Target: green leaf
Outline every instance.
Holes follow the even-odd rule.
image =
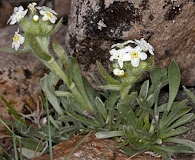
[[[149,86],[149,80],[146,80],[142,85],[140,90],[139,97],[143,98],[141,99],[146,99],[148,94]]]
[[[124,83],[121,85],[120,94],[121,96],[120,97],[122,101],[125,101],[127,98],[129,94],[130,89],[132,88],[132,84],[128,83],[130,84],[126,83]]]
[[[105,105],[99,97],[96,97],[95,102],[97,108],[99,112],[103,117],[106,121],[107,118],[107,111],[105,107]]]
[[[59,133],[60,134],[69,133],[76,132],[80,130],[80,127],[78,126],[67,126],[60,128]]]
[[[173,129],[168,132],[164,134],[160,135],[160,139],[163,139],[174,136],[179,135],[186,132],[186,131],[189,129],[183,126],[182,126],[180,127],[179,127],[175,129]]]
[[[99,126],[100,125],[96,123],[94,119],[93,122],[91,119],[85,118],[85,117],[75,113],[71,113],[67,112],[68,115],[71,116],[71,117],[79,122],[80,122],[86,125],[90,128],[94,128],[92,127],[98,128]]]
[[[69,57],[70,61],[70,70],[72,75],[72,79],[78,91],[82,97],[80,98],[83,98],[85,102],[85,106],[86,105],[93,110],[94,110],[93,105],[91,105],[91,103],[84,87],[83,79],[80,68],[77,61],[74,57]],[[92,86],[87,86],[90,87]]]
[[[131,130],[126,126],[124,126],[123,129],[124,134],[129,141],[131,142],[135,140],[135,135],[133,133],[132,128]]]
[[[76,59],[72,57],[70,57],[70,63],[71,61],[70,68],[72,75],[72,79],[75,84],[76,87],[82,96],[86,99],[88,99],[86,93],[83,83],[83,79],[80,68]]]
[[[49,39],[47,37],[35,36],[30,36],[28,37],[29,41],[29,44],[31,48],[32,52],[33,55],[37,57],[37,58],[43,62],[43,61],[48,62],[52,60],[52,58],[50,54],[48,52]]]
[[[101,139],[111,138],[116,137],[123,136],[124,135],[123,131],[100,131],[95,134],[96,138]]]
[[[82,115],[85,110],[88,110],[84,108],[83,108],[81,104],[73,97],[67,97],[69,104],[72,110],[73,110],[77,112]],[[66,111],[67,113],[67,110]]]
[[[138,127],[137,124],[136,118],[134,113],[132,109],[130,108],[131,107],[125,104],[118,103],[117,108],[118,111],[121,117],[121,118],[125,120],[127,124],[129,124],[135,129]]]
[[[110,93],[108,100],[108,106],[109,108],[113,108],[119,97],[119,93],[118,92],[114,92],[114,91]]]
[[[105,90],[116,91],[120,91],[122,87],[121,85],[105,85],[101,86],[98,86],[102,89]]]
[[[63,64],[64,65],[66,66],[69,62],[68,56],[63,47],[59,45],[60,44],[56,41],[54,41],[52,45],[53,48],[55,52],[58,56],[60,60]]]
[[[175,61],[172,61],[170,65],[169,64],[168,72],[169,88],[169,98],[167,106],[167,111],[170,111],[171,109],[171,107],[174,101],[179,89],[180,83],[180,71],[178,66]]]
[[[59,81],[59,77],[55,74],[52,72],[51,71],[49,75],[45,75],[40,81],[41,87],[45,94],[48,100],[54,108],[58,114],[62,116],[64,113],[63,109],[61,107],[57,97],[56,98],[55,91],[55,87],[58,81]]]
[[[165,131],[167,127],[168,127],[174,122],[178,119],[183,116],[191,110],[191,107],[187,107],[185,108],[184,108],[177,114],[173,117],[171,117],[173,118],[168,121],[167,120],[167,124],[163,126]]]
[[[30,149],[36,151],[42,151],[44,148],[46,144],[45,143],[38,140],[34,138],[30,138],[29,136],[29,138],[21,137],[19,138],[22,144],[22,146],[28,149]]]
[[[108,83],[109,84],[113,84],[111,85],[116,84],[120,84],[120,82],[119,82],[110,76],[104,68],[101,63],[97,61],[96,63],[99,71],[101,74],[105,79]]]
[[[144,110],[149,112],[151,116],[155,117],[154,116],[154,111],[152,110],[150,104],[144,99],[138,98],[136,99],[141,108],[145,109]]]
[[[72,112],[73,111],[73,107],[72,109],[70,102],[69,104],[69,99],[65,97],[60,97],[60,102],[62,105],[62,106],[66,112]]]
[[[127,104],[130,106],[131,106],[132,110],[137,104],[137,100],[136,99],[138,95],[137,96],[137,92],[132,92],[127,96],[128,97],[121,101],[122,103]]]
[[[174,118],[176,114],[177,115],[181,110],[183,108],[186,106],[186,102],[188,101],[184,100],[178,103],[175,103],[173,104],[172,109],[170,113],[167,113],[167,111],[164,112],[161,120],[160,121],[159,127],[161,128],[168,124],[172,119],[173,121],[173,116]]]
[[[191,147],[184,145],[174,146],[168,147],[170,146],[163,146],[155,145],[151,148],[153,148],[164,151],[168,153],[194,153],[193,149]]]
[[[35,137],[37,140],[37,137],[40,141],[40,139],[45,140],[47,141],[48,139],[48,135],[41,131],[42,130],[37,130],[37,128],[36,128],[32,126],[31,126],[28,128],[22,128],[22,127],[20,124],[17,126],[16,127],[19,133],[26,137]]]
[[[160,69],[156,67],[155,67],[151,70],[150,75],[150,76],[152,83],[150,90],[151,93],[153,93],[155,89],[155,86],[159,83],[163,82],[167,77],[167,69]]]
[[[185,139],[176,138],[174,137],[169,137],[171,138],[167,138],[162,141],[164,142],[177,143],[183,145],[191,147],[191,149],[193,149],[195,153],[195,142]]]
[[[148,96],[149,95],[147,98],[147,101],[150,103],[151,107],[154,103],[158,104],[160,90],[165,86],[168,84],[168,80],[166,79],[161,82],[155,83],[152,84],[149,90]]]
[[[97,97],[99,95],[97,90],[96,90],[91,86],[86,78],[83,78],[83,82],[86,93],[88,95],[90,102],[91,100],[92,105],[95,105],[95,97]]]
[[[60,125],[61,126],[57,120],[50,115],[49,114],[49,119],[53,125],[56,129],[60,129]]]
[[[192,100],[195,105],[195,95],[188,89],[184,86],[183,87],[183,88],[185,92]]]
[[[182,125],[190,121],[194,114],[195,113],[189,113],[183,116],[174,123],[169,127],[168,127],[167,131],[168,131]]]
[[[74,96],[71,92],[63,91],[55,91],[55,95],[58,97],[73,97]]]

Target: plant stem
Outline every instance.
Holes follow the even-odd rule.
[[[54,73],[60,77],[64,82],[73,94],[78,102],[82,106],[84,110],[87,110],[94,111],[94,108],[91,106],[89,101],[84,99],[82,95],[80,94],[73,81],[68,79],[67,75],[66,74],[58,64],[55,60],[54,57],[50,56],[49,51],[44,50],[40,43],[39,44],[38,38],[34,37],[31,37],[30,41],[30,45],[33,53],[42,63]],[[46,38],[42,40],[47,40]]]

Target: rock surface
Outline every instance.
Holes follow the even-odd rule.
[[[100,159],[109,160],[149,160],[147,159],[154,160],[161,160],[161,158],[153,157],[149,155],[139,156],[134,158],[130,158],[120,152],[116,147],[116,142],[110,139],[106,139],[100,140],[101,139],[96,139],[94,135],[89,135],[86,139],[76,150],[74,153],[72,153],[69,159],[72,160],[102,160]],[[78,143],[78,142],[82,140],[83,136],[76,136],[70,140],[62,142],[55,146],[53,152],[54,156],[54,160],[64,160],[67,155],[71,152]],[[46,154],[44,155],[43,155],[38,158],[32,159],[35,160],[48,160],[50,155]]]
[[[72,4],[70,16],[69,18],[68,33],[66,38],[67,48],[70,53],[74,55],[85,68],[87,70],[98,60],[105,64],[109,63],[107,60],[109,56],[108,54],[108,50],[111,45],[115,43],[131,39],[131,40],[145,38],[150,44],[154,46],[156,54],[156,63],[160,68],[167,67],[172,59],[176,60],[181,70],[182,76],[182,84],[190,86],[195,86],[195,67],[194,63],[195,59],[195,15],[195,0],[168,0],[162,1],[144,0],[99,0],[95,1],[91,0],[72,0]]]

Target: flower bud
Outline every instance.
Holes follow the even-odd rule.
[[[116,67],[113,71],[113,74],[119,76],[123,76],[124,74],[124,70],[121,70],[117,68]]]
[[[34,15],[33,18],[33,19],[36,23],[39,19],[39,16],[38,15]]]

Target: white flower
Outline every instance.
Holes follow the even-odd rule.
[[[18,22],[22,19],[23,19],[25,15],[26,15],[28,10],[26,9],[25,11],[24,8],[21,6],[17,7],[15,7],[14,10],[14,12],[10,17],[7,23],[10,23],[12,25]]]
[[[147,54],[141,51],[143,50],[138,46],[134,48],[133,48],[129,51],[130,52],[126,54],[123,58],[127,60],[125,61],[129,61],[130,60],[133,67],[138,67],[140,62],[140,60],[146,60],[147,58]]]
[[[119,76],[123,76],[124,74],[124,70],[121,70],[117,68],[116,67],[113,71],[113,74]]]
[[[12,48],[15,48],[15,50],[18,50],[19,46],[24,43],[25,38],[17,32],[19,32],[19,28],[15,33],[14,38],[13,36]]]
[[[125,53],[126,55],[126,51],[123,47],[122,49],[117,49],[119,50],[113,49],[109,51],[111,55],[110,60],[111,61],[116,60],[114,59],[118,60],[118,65],[119,63],[120,68],[123,68],[123,64],[124,60],[123,57]]]
[[[44,7],[37,7],[37,8],[39,11],[42,16],[43,14],[42,20],[45,21],[49,20],[51,23],[55,23],[57,19],[56,15],[58,14],[55,12],[55,11],[48,7],[42,6]]]
[[[139,46],[142,50],[146,52],[149,51],[150,54],[154,55],[154,51],[153,53],[154,49],[153,46],[152,46],[144,40],[144,38],[139,39],[141,40],[135,40],[135,44]]]

